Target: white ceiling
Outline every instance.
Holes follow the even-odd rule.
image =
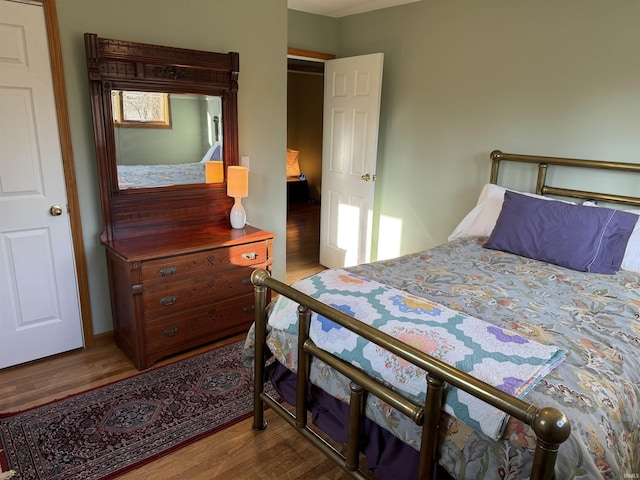
[[[333,17],[339,17],[356,14],[379,9],[415,2],[421,0],[288,0],[288,8],[305,12],[310,13]]]

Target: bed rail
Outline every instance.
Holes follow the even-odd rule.
[[[490,183],[497,184],[500,165],[501,161],[511,161],[538,164],[538,172],[536,190],[537,195],[555,195],[592,200],[598,200],[636,206],[640,206],[640,198],[611,194],[552,187],[546,184],[546,177],[549,166],[559,166],[585,168],[607,169],[623,172],[632,172],[640,174],[640,163],[631,163],[577,159],[504,153],[499,150],[494,150],[490,155],[492,163],[490,177]]]
[[[359,469],[359,453],[358,448],[360,427],[364,414],[364,394],[370,392],[410,418],[422,428],[422,438],[418,479],[433,479],[438,460],[440,416],[447,384],[453,385],[517,418],[531,426],[537,437],[537,441],[530,480],[545,480],[554,478],[554,468],[559,446],[570,436],[571,426],[565,415],[555,408],[541,408],[523,401],[448,365],[309,296],[271,277],[266,270],[258,269],[251,276],[255,291],[255,325],[254,430],[266,429],[263,410],[265,404],[270,407],[306,438],[354,478],[367,479]],[[415,404],[355,367],[320,349],[309,338],[310,314],[314,311],[426,371],[428,384],[425,405]],[[269,289],[298,302],[299,333],[298,338],[298,371],[295,413],[291,412],[264,391],[264,361],[267,317],[266,313],[267,295]],[[351,391],[347,446],[344,454],[333,447],[307,425],[307,389],[310,361],[314,356],[351,379]]]

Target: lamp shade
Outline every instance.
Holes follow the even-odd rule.
[[[229,166],[227,172],[227,195],[235,198],[248,197],[248,170],[246,167],[238,166]]]
[[[299,177],[301,174],[299,163],[300,152],[292,149],[287,149],[286,172],[286,177]]]

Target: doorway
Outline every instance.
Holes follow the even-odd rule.
[[[287,172],[287,236],[286,283],[290,284],[309,275],[325,269],[319,262],[320,216],[320,208],[322,177],[323,108],[324,88],[324,61],[335,56],[310,52],[290,51],[288,60],[287,143],[289,162],[292,166]],[[321,58],[316,58],[308,55],[316,55]]]
[[[318,262],[327,267],[339,268],[366,262],[371,259],[373,204],[376,175],[377,147],[382,79],[383,53],[369,54],[330,60],[323,63],[322,73],[313,70],[313,65],[304,64],[304,72],[290,71],[288,95],[288,135],[289,149],[287,155],[301,156],[299,163],[303,163],[303,154],[294,144],[303,145],[305,140],[316,138],[314,146],[304,145],[308,157],[317,154],[318,161],[308,164],[317,168],[309,178],[309,198],[321,202],[319,258]],[[299,186],[301,180],[307,184],[307,175],[303,173],[299,178],[293,177],[288,187]],[[309,77],[317,76],[316,89],[307,86]],[[315,107],[316,115],[307,112],[306,106]]]

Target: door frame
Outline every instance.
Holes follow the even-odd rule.
[[[324,61],[329,60],[336,59],[336,55],[326,53],[307,50],[294,48],[287,48],[287,58],[294,58],[304,60],[320,62],[324,63]]]
[[[73,154],[62,58],[60,38],[55,0],[34,0],[43,6],[47,34],[57,118],[64,175],[74,254],[78,293],[82,324],[84,349],[94,347],[94,338],[87,269],[86,259],[83,236]]]

